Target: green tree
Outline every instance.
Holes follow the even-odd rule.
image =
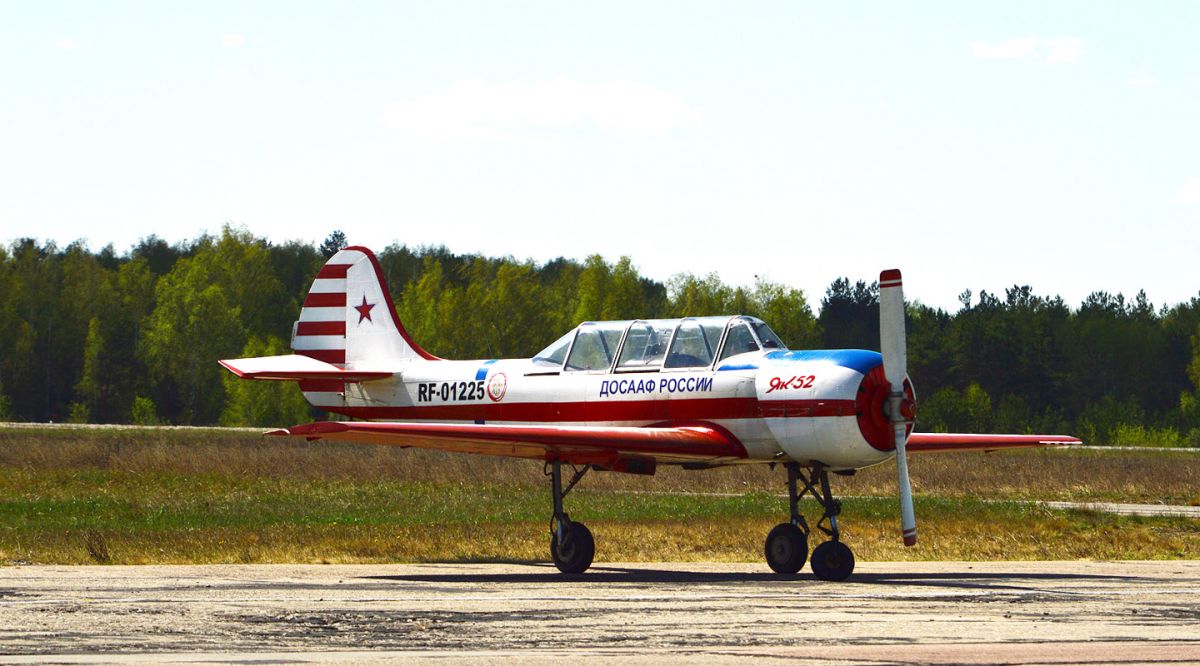
[[[1159,412],[1171,409],[1178,399],[1178,391],[1161,380],[1170,373],[1165,364],[1163,329],[1144,293],[1139,293],[1133,303],[1127,303],[1123,295],[1094,292],[1088,296],[1070,322],[1068,353],[1068,365],[1062,372],[1073,379],[1067,392],[1074,409],[1081,410],[1108,395],[1121,402],[1134,401],[1147,411]],[[1085,376],[1088,381],[1077,381]]]
[[[949,387],[940,388],[921,403],[918,418],[921,430],[939,432],[969,432],[982,433],[991,432],[992,422],[992,404],[990,396],[977,383],[971,383],[963,392]]]
[[[107,369],[112,390],[111,413],[102,420],[124,422],[131,418],[133,401],[137,395],[150,396],[155,388],[139,351],[149,315],[155,308],[155,289],[159,277],[151,270],[148,260],[134,256],[118,267],[115,283],[118,304],[115,309],[101,316],[101,327],[106,343]]]
[[[175,268],[156,283],[156,307],[149,317],[142,344],[143,360],[158,384],[157,394],[163,399],[155,402],[171,421],[189,424],[213,423],[217,421],[224,403],[223,370],[216,364],[217,359],[234,357],[244,346],[246,335],[239,319],[240,309],[231,304],[223,288],[217,283],[211,253],[198,253],[195,257],[178,261]]]
[[[702,278],[689,274],[677,274],[669,280],[667,292],[670,299],[669,316],[677,317],[692,316],[713,316],[739,314],[730,308],[732,299],[732,290],[724,285],[717,274],[710,273]]]
[[[600,255],[591,255],[585,260],[584,267],[578,278],[577,299],[573,321],[579,322],[588,321],[599,321],[605,319],[605,306],[611,269]]]
[[[608,320],[635,319],[646,319],[660,316],[646,295],[641,278],[628,256],[622,256],[615,265],[607,270],[607,279],[604,285],[603,302],[601,313],[602,318]]]
[[[13,420],[13,415],[11,409],[11,403],[4,386],[2,378],[0,376],[0,422],[7,422]]]
[[[11,416],[17,420],[30,421],[42,421],[46,420],[39,392],[40,386],[38,369],[44,364],[38,354],[36,332],[28,321],[18,320],[9,350],[6,376],[10,378],[9,382],[11,386],[24,388],[12,390],[9,395]]]
[[[1192,359],[1187,368],[1187,374],[1192,383],[1195,390],[1200,393],[1200,325],[1197,325],[1196,333],[1191,336]]]
[[[277,334],[290,327],[290,321],[295,319],[313,280],[324,263],[324,259],[319,251],[310,244],[296,241],[279,244],[268,247],[272,272],[280,281],[284,300],[278,309],[281,319],[275,324],[282,324],[286,329],[268,331],[268,333]]]
[[[1028,286],[1018,286],[1007,290],[1004,300],[981,290],[979,304],[961,310],[946,329],[948,353],[954,358],[953,371],[957,385],[977,382],[990,395],[1020,395],[1034,404],[1056,407],[1061,404],[1066,363],[1064,355],[1070,311],[1060,298],[1047,298],[1035,295]]]
[[[918,302],[909,304],[907,308],[907,324],[908,364],[909,374],[915,384],[924,391],[934,391],[940,388],[954,386],[954,360],[947,347],[946,342],[949,328],[953,319],[951,315],[944,310],[931,308]]]
[[[319,252],[325,259],[329,259],[339,251],[347,247],[348,245],[345,233],[340,230],[334,230],[321,244],[319,248]]]
[[[747,313],[755,315],[767,322],[789,347],[795,349],[813,348],[820,344],[821,338],[817,322],[802,291],[775,283],[759,280],[750,296],[751,304]]]
[[[546,303],[540,298],[541,286],[532,263],[517,263],[508,259],[500,265],[488,282],[481,284],[481,294],[476,293],[475,285],[468,289],[474,320],[484,324],[480,332],[483,344],[477,351],[484,357],[493,358],[531,356],[545,345],[545,332],[550,326]]]
[[[1180,392],[1179,405],[1181,428],[1189,435],[1188,439],[1195,441],[1194,446],[1200,446],[1200,325],[1197,325],[1196,333],[1191,336],[1192,357],[1186,368],[1187,375],[1192,383],[1192,390],[1185,390]]]
[[[243,326],[252,333],[261,334],[288,329],[298,313],[297,302],[285,296],[282,284],[274,272],[269,244],[265,240],[256,238],[246,230],[225,225],[220,238],[210,246],[201,247],[195,258],[209,267],[211,279],[221,287],[231,306],[238,308]]]
[[[837,279],[829,286],[823,299],[818,320],[822,334],[823,347],[832,349],[851,348],[874,350],[879,348],[879,319],[878,286],[877,282],[867,283],[860,280],[852,285],[845,277]]]
[[[577,262],[562,258],[558,258],[543,265],[538,272],[539,288],[538,300],[545,306],[546,325],[543,330],[531,332],[539,341],[533,346],[540,349],[579,323],[575,319],[577,299],[577,287],[583,267]]]
[[[89,351],[89,337],[93,343],[94,362],[101,365],[105,363],[104,355],[105,323],[111,322],[111,315],[117,306],[118,300],[113,284],[114,273],[104,267],[97,257],[81,241],[71,244],[59,257],[60,286],[57,311],[53,329],[53,339],[48,342],[53,359],[54,376],[50,387],[55,405],[86,404],[87,410],[75,405],[74,419],[107,419],[107,393],[95,395],[95,401],[80,401],[76,395],[85,367],[86,356]],[[97,378],[105,373],[104,367],[96,367]],[[90,332],[94,320],[95,336]]]
[[[133,424],[146,426],[159,425],[161,421],[157,413],[157,409],[152,399],[140,395],[133,398],[131,409],[130,419]]]
[[[132,250],[130,254],[130,259],[143,261],[150,271],[157,276],[165,275],[172,270],[176,261],[192,254],[191,250],[181,245],[172,246],[164,240],[155,235],[140,239],[138,243]]]
[[[0,245],[0,295],[4,296],[0,300],[0,349],[11,350],[15,347],[16,332],[19,319],[16,312],[14,301],[12,297],[13,282],[11,277],[12,265],[7,249]],[[12,404],[4,385],[4,379],[12,369],[10,354],[0,354],[0,420],[8,421],[13,419]]]
[[[420,279],[407,285],[397,306],[398,315],[407,330],[416,342],[433,354],[451,358],[455,356],[461,341],[456,334],[455,327],[458,323],[455,318],[461,298],[454,286],[449,284],[439,259],[428,256],[424,258],[423,272]]]
[[[83,370],[80,378],[75,387],[75,400],[71,407],[71,420],[75,422],[91,422],[98,415],[105,411],[107,401],[111,395],[111,390],[107,380],[104,355],[105,341],[101,333],[100,319],[94,316],[89,322],[88,333],[83,350]]]

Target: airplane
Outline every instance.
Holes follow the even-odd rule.
[[[325,439],[541,460],[551,488],[550,555],[558,570],[577,575],[592,566],[596,545],[591,531],[566,513],[563,500],[590,470],[653,476],[659,464],[699,470],[738,464],[782,465],[786,469],[790,518],[770,530],[763,549],[768,566],[779,574],[796,574],[808,560],[817,579],[842,582],[852,574],[856,560],[838,530],[841,502],[831,492],[830,473],[845,475],[895,458],[903,544],[916,544],[916,529],[906,453],[1081,444],[1071,436],[913,433],[917,401],[907,368],[901,271],[885,269],[880,276],[881,352],[862,350],[790,350],[760,318],[741,315],[584,322],[529,359],[443,360],[427,352],[412,339],[398,317],[377,258],[369,249],[353,245],[334,254],[318,272],[291,332],[293,354],[218,361],[243,380],[296,381],[310,405],[357,420],[318,422],[271,431],[269,435]],[[798,507],[806,494],[819,502],[823,514],[812,529]],[[809,554],[808,541],[815,531],[827,538]],[[573,473],[564,485],[564,465]]]

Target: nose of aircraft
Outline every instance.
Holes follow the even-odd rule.
[[[889,400],[892,390],[891,384],[886,376],[883,364],[880,362],[865,373],[858,388],[856,400],[856,412],[860,431],[867,442],[874,448],[881,451],[891,451],[895,449],[895,436],[889,408]],[[905,435],[911,434],[912,424],[916,414],[916,396],[911,382],[906,376],[903,383],[904,395],[900,403],[900,413],[909,424]]]

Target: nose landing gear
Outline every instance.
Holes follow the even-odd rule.
[[[812,570],[820,580],[839,581],[847,579],[853,571],[855,562],[852,550],[840,541],[837,517],[841,511],[841,502],[832,497],[826,468],[818,463],[809,468],[807,476],[796,461],[784,464],[788,474],[790,522],[777,525],[768,535],[764,545],[764,551],[768,565],[777,573],[794,574],[802,568],[807,557],[807,542],[811,531],[798,506],[800,498],[809,493],[823,506],[823,514],[816,527],[820,531],[829,536],[830,540],[818,546],[812,553]]]

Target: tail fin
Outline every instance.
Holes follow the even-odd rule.
[[[310,289],[293,330],[292,347],[297,354],[307,356],[342,368],[382,361],[414,359],[440,360],[416,344],[400,322],[377,259],[368,248],[353,246],[339,251],[322,267]]]

